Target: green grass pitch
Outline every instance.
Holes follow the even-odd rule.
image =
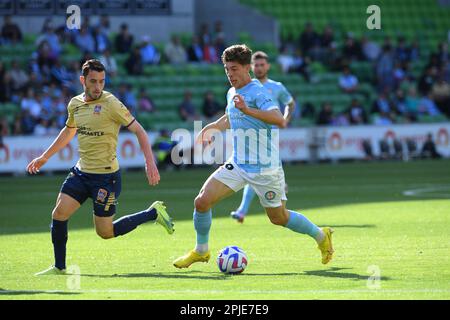
[[[213,256],[209,263],[194,264],[190,269],[177,270],[172,265],[172,261],[195,245],[195,234],[192,222],[193,199],[214,167],[184,171],[162,172],[160,185],[153,188],[148,186],[143,172],[128,172],[123,174],[123,187],[117,217],[144,209],[155,200],[164,200],[175,221],[175,232],[171,237],[159,225],[145,224],[126,236],[108,240],[99,239],[93,228],[90,199],[70,220],[67,264],[75,270],[79,269],[81,276],[58,276],[36,277],[32,275],[54,262],[49,230],[50,216],[58,190],[66,175],[26,177],[0,177],[0,299],[450,299],[450,160],[433,161],[304,165],[285,165],[289,193],[288,207],[302,212],[318,225],[335,227],[334,244],[336,252],[332,262],[325,266],[320,263],[320,252],[311,238],[271,224],[256,200],[243,226],[229,218],[229,212],[239,204],[241,192],[218,205],[214,210],[210,241]],[[222,275],[217,268],[215,258],[219,250],[226,245],[236,245],[246,250],[250,263],[243,274],[235,276]]]

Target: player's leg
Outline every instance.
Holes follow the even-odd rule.
[[[208,251],[209,230],[210,230],[212,219],[212,212],[211,208],[220,201],[234,193],[234,191],[227,185],[213,177],[213,174],[206,181],[194,201],[194,212],[193,214],[194,226],[197,236],[197,244],[195,250],[198,253],[202,254]]]
[[[265,209],[266,213],[273,224],[285,227],[295,232],[308,235],[316,241],[322,254],[322,263],[327,263],[331,260],[333,252],[331,241],[331,236],[332,230],[329,228],[320,228],[308,219],[307,217],[300,213],[286,208],[286,204],[287,198],[285,192],[285,184],[284,173],[281,168],[278,173],[264,178],[263,176],[258,177],[258,179],[273,179],[273,182],[264,184],[257,180],[253,181],[255,183],[253,186],[260,199],[261,204]]]
[[[92,188],[91,193],[94,204],[94,222],[97,234],[104,239],[108,239],[124,235],[135,229],[140,225],[147,222],[156,222],[160,224],[166,229],[169,234],[173,234],[173,225],[164,205],[161,201],[156,201],[148,208],[142,211],[122,217],[114,221],[113,218],[116,212],[117,200],[121,191],[121,176],[120,171],[114,173],[100,176],[92,176],[90,183]]]
[[[55,206],[52,212],[51,237],[53,245],[55,262],[53,266],[48,269],[36,274],[38,275],[61,274],[65,272],[66,266],[66,246],[68,238],[68,220],[76,211],[87,198],[87,192],[77,171],[73,167],[71,171],[64,182],[58,195]]]
[[[236,210],[231,212],[230,214],[232,218],[237,220],[238,222],[243,223],[243,221],[256,194],[252,187],[248,184],[244,187],[242,199],[240,205]]]
[[[237,171],[234,165],[228,163],[216,170],[207,180],[204,184],[194,202],[194,212],[193,217],[194,223],[194,227],[196,231],[196,247],[185,255],[177,259],[173,263],[176,268],[188,268],[192,263],[199,262],[209,262],[210,254],[208,246],[209,236],[209,232],[212,220],[212,213],[211,208],[223,199],[229,196],[243,187],[245,183]]]

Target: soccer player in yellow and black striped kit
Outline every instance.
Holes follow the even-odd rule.
[[[26,168],[29,173],[34,174],[56,153],[67,145],[77,133],[80,159],[70,172],[62,186],[52,213],[51,236],[54,249],[55,265],[35,275],[64,274],[66,269],[66,245],[68,237],[67,225],[69,219],[84,202],[88,198],[92,198],[94,221],[97,234],[104,239],[108,239],[123,235],[133,230],[140,224],[151,221],[161,224],[170,235],[174,232],[172,220],[166,211],[163,202],[157,200],[146,210],[126,216],[114,221],[113,218],[116,211],[116,203],[121,191],[121,175],[116,154],[117,141],[120,128],[124,126],[136,135],[146,160],[146,173],[149,184],[154,185],[158,184],[160,178],[146,132],[120,101],[112,94],[104,90],[105,78],[105,67],[97,60],[93,59],[85,62],[82,67],[82,75],[80,81],[84,89],[83,93],[71,99],[68,106],[68,118],[65,127],[47,150],[40,156],[31,161]]]

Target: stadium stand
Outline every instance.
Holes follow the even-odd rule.
[[[333,39],[332,49],[339,52],[344,52],[349,38],[357,42],[364,37],[380,48],[389,40],[394,50],[398,48],[398,38],[403,38],[408,46],[416,42],[420,54],[413,59],[409,59],[405,68],[398,70],[406,74],[406,80],[391,88],[391,95],[397,89],[407,90],[408,86],[415,85],[441,42],[446,40],[450,15],[448,7],[443,8],[433,1],[416,0],[412,6],[410,0],[382,1],[382,30],[366,30],[365,25],[368,14],[360,11],[372,3],[362,0],[366,5],[361,5],[361,0],[332,1],[328,0],[240,0],[241,3],[252,7],[278,20],[280,24],[280,36],[284,46],[297,45],[306,24],[310,22],[319,35],[327,26],[331,27]],[[251,35],[244,32],[240,36],[240,42],[248,42],[253,49],[266,51],[272,59],[271,77],[284,83],[294,95],[301,110],[293,120],[291,126],[310,126],[315,124],[314,114],[318,115],[321,104],[328,102],[332,105],[334,114],[345,113],[354,97],[361,101],[368,114],[377,94],[377,83],[376,62],[366,58],[346,59],[334,66],[328,64],[320,58],[300,56],[307,64],[310,79],[297,72],[285,73],[277,62],[280,52],[273,44],[261,44],[253,43]],[[158,65],[144,65],[140,75],[128,75],[126,64],[130,54],[111,51],[118,65],[117,76],[111,79],[107,89],[115,93],[122,83],[130,84],[132,91],[136,98],[144,87],[156,106],[156,111],[151,113],[137,110],[135,114],[147,130],[174,129],[179,127],[191,128],[192,124],[181,121],[178,112],[178,107],[186,90],[191,91],[197,111],[201,113],[202,100],[205,92],[210,89],[220,102],[225,103],[224,98],[228,85],[220,62],[195,64],[171,65],[163,55],[165,43],[155,43],[156,47],[163,57]],[[40,34],[24,34],[23,42],[13,44],[4,44],[0,46],[1,61],[5,70],[9,71],[12,61],[17,61],[25,69],[29,68],[30,62],[37,49],[36,42]],[[359,81],[359,90],[351,95],[343,93],[338,86],[341,66],[347,64]],[[15,119],[21,113],[20,98],[16,97],[0,103],[0,118],[6,117],[12,127]],[[60,59],[65,66],[80,61],[83,54],[73,43],[63,41]],[[422,114],[416,121],[434,122],[448,119],[443,115],[432,115]],[[180,39],[186,49],[191,42],[192,34],[180,33]],[[303,108],[306,104],[314,106],[314,113],[309,116],[302,116]],[[111,32],[108,36],[112,44],[117,32]],[[397,118],[396,123],[410,121],[410,118]],[[370,115],[371,122],[377,115]],[[99,57],[100,53],[94,53],[93,57]]]

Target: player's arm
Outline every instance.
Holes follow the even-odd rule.
[[[32,160],[27,166],[27,171],[31,174],[36,174],[43,165],[56,153],[67,145],[73,138],[76,135],[77,129],[71,127],[65,126],[60,132],[48,149],[40,156]]]
[[[214,122],[211,123],[207,125],[201,130],[196,139],[197,143],[208,142],[210,142],[213,135],[216,130],[220,131],[224,131],[230,128],[230,124],[228,118],[228,117],[225,113],[223,116]]]
[[[235,95],[233,98],[236,106],[239,110],[245,114],[260,120],[266,123],[275,125],[281,128],[285,128],[287,126],[287,122],[281,113],[278,108],[267,110],[263,110],[255,108],[251,108],[247,106],[243,98],[239,95]]]
[[[128,126],[128,130],[132,132],[136,135],[142,151],[143,151],[145,159],[145,165],[147,178],[150,185],[156,185],[160,181],[160,177],[159,172],[156,165],[150,143],[148,137],[147,132],[143,128],[136,120],[135,120]]]
[[[295,102],[294,100],[290,100],[292,101],[286,105],[284,110],[284,114],[283,116],[286,121],[286,126],[288,122],[289,123],[295,110],[296,106]]]

